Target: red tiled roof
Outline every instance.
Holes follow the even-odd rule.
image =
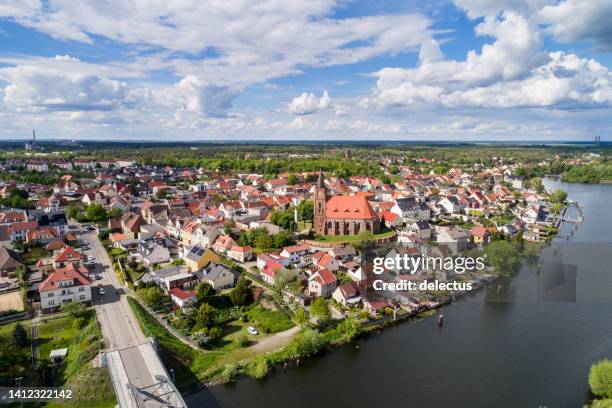
[[[40,292],[55,290],[59,288],[59,282],[62,281],[71,280],[74,286],[90,285],[91,281],[84,275],[88,272],[84,267],[76,267],[71,263],[68,267],[57,269],[51,274],[40,284],[39,289]]]
[[[67,245],[66,245],[59,254],[55,257],[54,262],[62,262],[82,259],[82,255],[78,253],[75,249]]]
[[[345,219],[368,220],[373,220],[377,218],[375,211],[372,208],[366,197],[362,196],[363,195],[351,196],[338,195],[330,198],[326,204],[326,218],[331,219]]]
[[[192,298],[196,296],[196,293],[193,291],[186,291],[182,289],[178,288],[171,288],[169,292],[171,296],[172,295],[182,300],[186,300]]]

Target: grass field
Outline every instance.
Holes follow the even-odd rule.
[[[39,327],[39,348],[41,360],[48,360],[50,352],[53,350],[70,346],[71,341],[80,330],[77,328],[73,328],[73,318],[65,316],[57,319],[51,320],[41,319]]]
[[[293,322],[290,319],[285,312],[279,310],[275,311],[271,311],[259,306],[255,306],[246,313],[252,325],[264,333],[274,333],[287,330],[294,326]]]
[[[333,235],[320,236],[314,239],[314,241],[325,243],[350,243],[381,239],[385,239],[393,236],[396,234],[395,231],[386,231],[376,234],[362,234],[351,236],[331,236]]]

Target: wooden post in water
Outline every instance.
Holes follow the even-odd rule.
[[[444,318],[444,315],[442,314],[441,313],[438,317],[438,326],[442,326]]]

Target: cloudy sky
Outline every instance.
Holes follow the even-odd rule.
[[[236,139],[469,140],[590,140],[597,134],[608,140],[612,119],[612,0],[434,0],[362,1],[328,0],[27,0],[0,0],[0,139],[26,138],[35,127],[40,137],[77,139],[162,140]]]

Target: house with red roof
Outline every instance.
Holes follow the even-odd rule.
[[[87,277],[87,272],[86,268],[73,264],[69,264],[68,266],[56,269],[39,285],[40,303],[42,314],[52,313],[58,311],[62,305],[71,302],[81,302],[88,306],[92,305],[91,290],[91,282]]]
[[[197,299],[195,291],[189,291],[182,289],[178,287],[172,287],[168,292],[173,302],[182,309],[183,309],[192,305],[195,304]]]
[[[82,265],[83,258],[81,254],[76,251],[72,246],[65,245],[58,255],[53,258],[53,266],[55,269],[65,267],[71,264],[78,266]]]
[[[277,262],[270,258],[263,267],[260,272],[260,276],[263,281],[271,285],[275,285],[278,273],[285,269],[283,265]]]
[[[333,292],[337,285],[337,280],[333,273],[327,269],[323,268],[315,272],[309,277],[308,282],[308,290],[310,294],[314,296],[319,297],[327,298],[331,296]]]
[[[249,261],[252,257],[252,248],[249,246],[243,246],[233,245],[228,254],[230,258],[242,263]]]
[[[316,251],[312,256],[312,260],[314,265],[321,269],[325,268],[332,272],[336,272],[339,268],[339,264],[337,260],[331,255],[327,252],[321,251]]]
[[[348,284],[341,285],[336,288],[332,294],[332,299],[333,299],[340,304],[346,307],[358,305],[361,301],[361,297],[358,289],[358,285],[354,283],[346,283]]]

